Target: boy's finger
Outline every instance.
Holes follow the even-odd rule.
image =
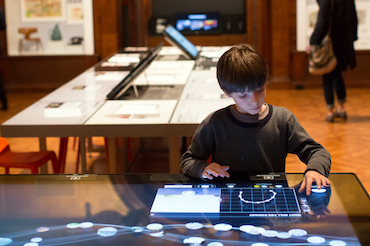
[[[298,192],[300,192],[304,191],[304,189],[306,185],[306,180],[304,179],[301,184],[300,188],[299,188]]]
[[[224,176],[229,177],[230,176],[228,172],[223,168],[220,168],[220,173],[222,177],[226,177]]]
[[[307,179],[306,188],[306,194],[308,197],[311,193],[312,179],[310,178]]]

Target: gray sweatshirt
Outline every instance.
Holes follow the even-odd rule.
[[[205,118],[198,127],[193,137],[192,142],[188,149],[181,157],[180,169],[185,174],[195,178],[201,178],[202,171],[209,163],[206,161],[212,156],[212,161],[224,166],[230,166],[229,173],[262,174],[272,172],[285,172],[285,160],[288,153],[292,153],[297,155],[301,161],[307,165],[306,171],[311,170],[315,170],[325,176],[329,176],[331,163],[331,157],[328,151],[312,139],[300,124],[295,115],[285,108],[276,106],[268,105],[268,113],[263,119],[259,119],[252,123],[246,123],[239,120],[235,116],[232,106],[221,109],[212,113]]]

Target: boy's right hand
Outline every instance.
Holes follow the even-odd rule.
[[[230,176],[230,175],[227,171],[231,167],[227,166],[222,166],[217,163],[212,163],[205,167],[205,168],[202,173],[202,178],[206,178],[212,180],[214,176],[215,177],[225,177],[229,178]]]

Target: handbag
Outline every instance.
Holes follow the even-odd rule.
[[[311,45],[311,49],[308,56],[309,64],[309,73],[316,75],[321,75],[329,73],[334,70],[337,64],[337,60],[334,53],[331,38],[331,29],[332,15],[334,2],[335,1],[331,0],[331,13],[330,17],[328,34],[325,36],[319,45]]]
[[[337,64],[337,60],[334,54],[331,39],[329,35],[330,34],[327,34],[319,45],[311,45],[311,50],[308,57],[309,57],[309,72],[314,75],[321,75],[326,74],[332,71],[333,71]]]

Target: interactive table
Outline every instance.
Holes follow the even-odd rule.
[[[287,245],[370,245],[370,198],[354,174],[335,173],[330,175],[331,185],[322,189],[312,186],[312,194],[308,196],[297,191],[304,174],[286,174],[242,175],[228,179],[218,179],[213,181],[195,180],[180,174],[123,174],[99,175],[0,175],[0,245],[162,245],[199,245],[216,246],[237,245],[260,246]]]

